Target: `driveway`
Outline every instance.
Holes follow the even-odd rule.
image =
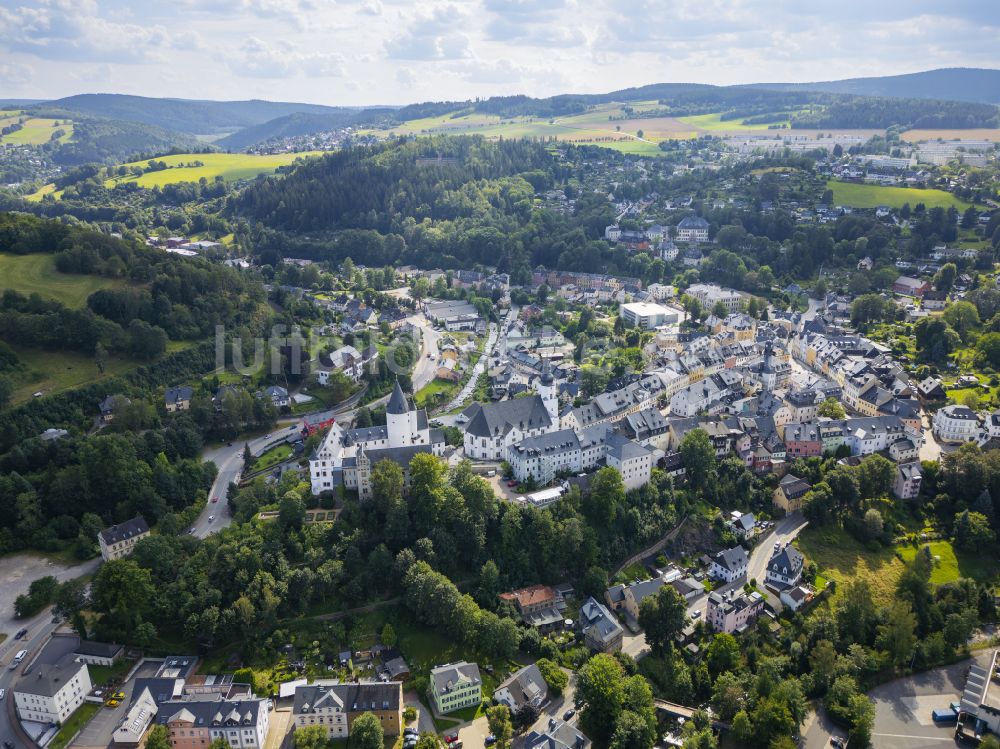
[[[294,743],[294,733],[290,730],[293,726],[291,706],[287,706],[271,712],[269,718],[269,727],[264,749],[291,749]]]
[[[430,712],[421,702],[417,692],[411,690],[404,693],[404,707],[413,707],[417,712],[417,716],[416,727],[421,735],[427,733],[436,734],[437,731]]]

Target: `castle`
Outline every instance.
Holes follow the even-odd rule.
[[[412,407],[397,380],[386,410],[387,425],[345,430],[335,422],[310,462],[311,487],[313,494],[331,491],[341,484],[349,489],[356,490],[361,501],[372,497],[371,467],[384,458],[397,462],[403,468],[405,485],[409,486],[409,463],[418,453],[430,453],[437,456],[444,455],[445,442],[442,430],[429,428],[426,410]]]

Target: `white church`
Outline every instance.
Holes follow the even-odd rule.
[[[397,381],[386,410],[387,425],[345,430],[335,422],[310,463],[311,489],[316,495],[333,490],[342,483],[347,489],[356,490],[361,500],[372,497],[371,467],[383,459],[391,459],[403,468],[405,485],[409,486],[409,463],[418,453],[430,453],[437,456],[444,455],[445,442],[442,430],[429,428],[426,410],[413,408]]]

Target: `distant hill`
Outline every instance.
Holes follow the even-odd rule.
[[[342,111],[357,111],[357,108],[344,108],[319,105],[258,100],[232,101],[219,101],[155,98],[115,94],[82,94],[46,102],[46,106],[113,119],[137,122],[189,134],[210,134],[245,128],[295,113],[324,114],[335,114]]]
[[[215,145],[221,148],[236,150],[241,149],[276,138],[307,135],[335,129],[352,125],[367,124],[384,116],[389,116],[396,110],[388,109],[356,110],[343,108],[333,112],[321,113],[295,112],[260,124],[250,126],[217,141]]]
[[[767,83],[751,84],[752,87],[784,91],[810,91],[871,96],[960,101],[966,102],[1000,104],[1000,70],[973,68],[944,68],[909,74],[805,83]]]

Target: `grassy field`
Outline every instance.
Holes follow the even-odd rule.
[[[923,547],[928,545],[935,560],[935,565],[931,575],[931,582],[935,585],[954,581],[962,577],[972,578],[980,582],[986,582],[996,577],[1000,569],[1000,563],[994,558],[984,555],[976,555],[955,550],[950,541],[943,540],[922,544],[918,547],[904,546],[899,548],[899,552],[905,561],[910,562]]]
[[[936,207],[948,208],[952,206],[961,211],[968,207],[968,203],[945,191],[933,189],[922,189],[850,183],[831,180],[827,182],[827,187],[833,191],[833,204],[862,208],[874,208],[880,205],[899,207],[908,202],[912,208],[919,203],[923,203],[928,209]]]
[[[799,536],[796,544],[809,562],[815,562],[820,573],[825,579],[835,581],[838,587],[836,597],[850,581],[860,578],[868,580],[871,585],[873,597],[878,604],[890,603],[895,594],[895,588],[903,569],[903,564],[895,555],[892,549],[885,548],[875,552],[871,551],[839,527],[815,527],[809,526]]]
[[[116,178],[107,180],[105,184],[110,188],[119,182],[135,182],[140,186],[149,188],[184,182],[197,182],[203,177],[210,181],[220,176],[227,181],[233,181],[251,178],[264,173],[270,173],[279,167],[289,165],[297,159],[318,155],[319,151],[302,153],[266,155],[214,153],[204,154],[178,154],[161,157],[155,160],[166,162],[170,168],[160,171],[146,173],[139,177]],[[133,162],[124,166],[145,166],[147,162]],[[202,162],[202,166],[185,166],[197,162]]]
[[[458,393],[461,387],[460,383],[435,378],[429,383],[415,394],[414,398],[416,405],[420,408],[429,408],[439,404],[442,405],[446,403]],[[438,394],[444,394],[438,399]]]
[[[292,457],[293,451],[292,446],[286,443],[282,443],[272,448],[263,453],[253,465],[253,471],[260,471],[265,470]]]
[[[73,127],[72,123],[56,125],[56,123],[66,121],[47,118],[29,118],[23,125],[22,129],[4,136],[0,137],[0,142],[12,144],[29,145],[39,145],[49,142],[55,130],[63,130],[64,134],[59,138],[59,142],[66,142],[73,136]],[[10,122],[17,121],[14,117]],[[11,124],[7,122],[3,124]]]
[[[781,122],[745,125],[741,123],[741,119],[721,120],[721,113],[706,114],[681,117],[677,118],[682,122],[702,131],[715,132],[728,132],[767,131],[770,124],[783,124]],[[783,122],[787,124],[787,120]]]
[[[109,378],[126,372],[138,366],[139,362],[127,357],[108,355],[103,377],[98,370],[93,356],[72,352],[54,352],[11,345],[25,367],[14,374],[14,390],[11,401],[13,405],[31,399],[34,392],[40,391],[46,395],[66,390],[101,379]],[[167,348],[167,353],[192,345],[187,342],[176,342],[170,341]]]
[[[27,295],[37,293],[46,298],[59,300],[69,307],[76,308],[83,307],[88,296],[99,289],[124,285],[123,281],[90,275],[63,274],[56,270],[54,256],[49,254],[14,255],[0,252],[0,289],[14,289]]]

